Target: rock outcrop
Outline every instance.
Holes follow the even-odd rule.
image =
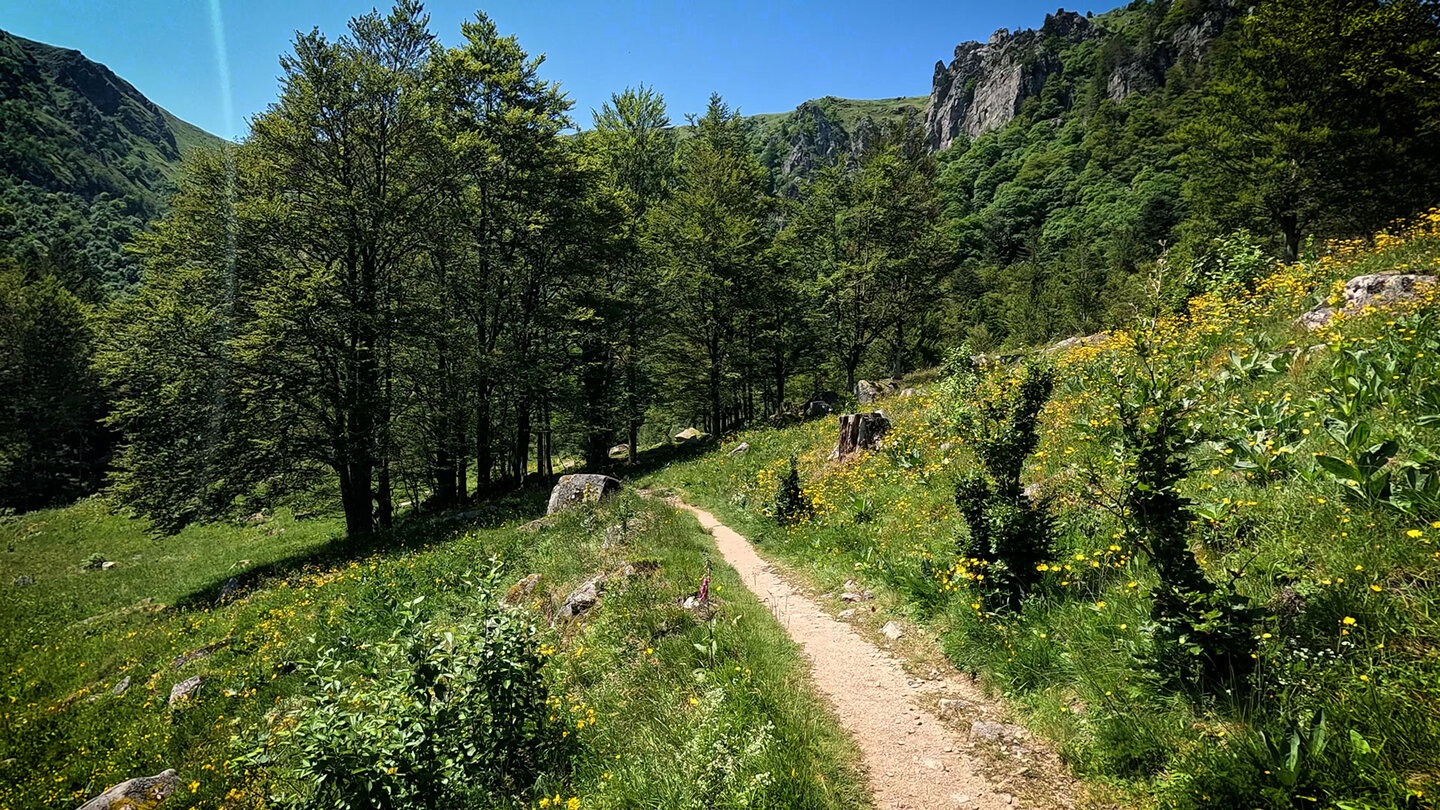
[[[150,810],[160,805],[179,788],[179,779],[174,769],[168,769],[154,776],[133,778],[117,784],[82,805],[79,810]]]
[[[924,122],[931,149],[941,152],[962,137],[974,138],[1004,126],[1016,117],[1027,99],[1040,96],[1053,77],[1063,74],[1067,67],[1066,52],[1077,45],[1089,42],[1100,44],[1099,57],[1092,62],[1073,60],[1071,70],[1081,65],[1100,74],[1092,77],[1104,85],[1108,97],[1118,102],[1135,93],[1146,93],[1164,85],[1168,70],[1179,62],[1201,60],[1226,25],[1242,13],[1235,0],[1201,0],[1160,26],[1160,36],[1144,45],[1134,45],[1125,34],[1107,29],[1103,23],[1063,9],[1047,16],[1039,30],[998,30],[986,43],[964,42],[956,47],[951,63],[936,62]]]
[[[562,476],[558,481],[552,491],[547,508],[547,515],[556,513],[585,502],[598,502],[601,498],[619,491],[622,485],[619,480],[609,476],[597,474],[574,474]]]
[[[1338,312],[1348,316],[1359,314],[1368,308],[1386,308],[1417,297],[1419,288],[1437,283],[1437,276],[1418,274],[1378,273],[1354,277],[1347,282],[1344,289],[1344,303],[1337,309],[1322,303],[1296,320],[1298,324],[1312,330],[1327,326]]]
[[[959,136],[975,137],[1003,126],[1014,119],[1026,99],[1040,94],[1049,78],[1063,69],[1055,41],[1075,43],[1104,37],[1083,15],[1062,10],[1048,17],[1040,30],[1023,30],[1013,34],[1007,28],[996,31],[987,43],[966,42],[956,46],[952,63],[937,62],[932,80],[932,93],[925,112],[925,125],[931,147],[937,151],[947,149]]]

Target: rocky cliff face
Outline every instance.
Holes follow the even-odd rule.
[[[1127,42],[1125,33],[1106,27],[1106,15],[1096,21],[1063,9],[1047,16],[1039,30],[998,30],[986,43],[966,42],[957,46],[951,63],[936,62],[930,97],[925,110],[925,125],[932,149],[945,150],[961,135],[973,138],[1004,126],[1016,117],[1025,101],[1042,93],[1048,82],[1065,71],[1064,52],[1088,42],[1096,44],[1097,50],[1113,41],[1120,58],[1094,68],[1108,71],[1100,78],[1109,97],[1119,101],[1135,93],[1147,92],[1163,85],[1166,71],[1180,60],[1200,60],[1226,24],[1240,14],[1234,0],[1189,0],[1180,8],[1170,7],[1165,20],[1166,37],[1136,45]]]

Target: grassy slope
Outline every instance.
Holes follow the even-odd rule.
[[[878,626],[897,613],[929,626],[958,666],[982,672],[1029,726],[1056,742],[1078,773],[1131,793],[1130,805],[1261,807],[1316,806],[1419,807],[1440,789],[1440,654],[1439,559],[1428,521],[1353,501],[1342,484],[1314,467],[1312,453],[1341,453],[1322,428],[1332,405],[1307,401],[1329,386],[1332,360],[1347,348],[1401,356],[1427,331],[1435,339],[1434,317],[1397,321],[1391,315],[1352,319],[1314,336],[1292,325],[1292,319],[1352,275],[1395,269],[1440,273],[1440,214],[1423,227],[1369,246],[1342,245],[1323,258],[1278,270],[1254,294],[1203,298],[1194,320],[1162,323],[1169,363],[1198,347],[1202,425],[1217,437],[1240,435],[1243,411],[1284,405],[1298,414],[1297,472],[1266,480],[1217,444],[1196,450],[1186,491],[1201,507],[1194,548],[1212,577],[1226,581],[1226,568],[1245,571],[1236,587],[1277,614],[1256,632],[1261,658],[1260,689],[1240,699],[1193,701],[1154,682],[1136,662],[1147,651],[1152,569],[1113,541],[1117,525],[1090,501],[1083,470],[1108,471],[1109,447],[1093,435],[1112,418],[1104,370],[1128,344],[1122,334],[1106,348],[1080,348],[1060,357],[1063,382],[1043,417],[1042,444],[1029,474],[1054,495],[1059,521],[1059,564],[1020,615],[1002,612],[968,589],[955,555],[960,526],[952,496],[955,480],[973,464],[962,442],[946,428],[936,390],[880,403],[895,424],[886,449],[838,466],[825,460],[834,442],[833,418],[782,429],[755,429],[730,438],[751,444],[744,455],[720,453],[659,471],[650,483],[678,491],[761,543],[762,552],[789,564],[825,593],[854,576],[877,591],[878,612],[861,618]],[[1412,396],[1438,383],[1437,362],[1420,356],[1409,376],[1385,383],[1395,400],[1367,415],[1377,429],[1402,437],[1402,458],[1435,443],[1434,429],[1419,427]],[[779,528],[765,514],[780,474],[794,454],[818,514],[800,525]],[[1243,357],[1302,350],[1286,372],[1225,379],[1231,350]],[[1320,708],[1326,711],[1329,744],[1287,769],[1286,752],[1295,727],[1309,740]]]
[[[383,639],[393,629],[396,602],[426,595],[425,608],[443,616],[465,613],[468,576],[498,556],[507,581],[540,572],[542,585],[527,610],[551,612],[574,586],[596,570],[628,560],[656,560],[660,571],[613,590],[582,621],[551,631],[553,692],[594,710],[597,722],[581,731],[572,773],[551,775],[535,794],[577,796],[585,807],[700,807],[699,785],[772,784],[760,792],[771,806],[841,808],[867,804],[852,745],[806,685],[804,664],[783,631],[722,562],[715,567],[713,590],[719,601],[712,625],[676,605],[676,598],[697,588],[714,545],[696,522],[663,505],[624,495],[599,510],[580,510],[535,534],[514,527],[541,508],[538,497],[496,505],[473,526],[415,522],[373,547],[340,542],[335,520],[295,521],[283,512],[256,526],[196,526],[170,538],[151,537],[136,522],[108,514],[99,500],[0,522],[6,552],[0,558],[0,701],[0,807],[70,806],[125,778],[175,767],[185,787],[176,804],[193,807],[258,807],[263,792],[227,764],[265,725],[267,711],[308,688],[292,667],[333,643]],[[172,711],[165,706],[170,686],[194,674],[208,678],[195,703]],[[728,773],[712,763],[716,752],[697,743],[739,751],[762,741]],[[616,549],[600,550],[604,529],[627,520],[631,536]],[[232,575],[241,582],[240,598],[216,608],[214,596]],[[228,639],[212,656],[173,666],[176,656]],[[119,563],[111,570],[83,571],[78,564],[94,553]],[[696,649],[714,635],[715,661]],[[125,676],[132,684],[119,698],[109,692]],[[12,585],[19,576],[34,577],[33,586]]]

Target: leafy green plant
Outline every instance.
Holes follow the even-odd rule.
[[[801,486],[800,477],[796,460],[792,455],[787,470],[780,478],[774,500],[773,515],[777,522],[787,525],[809,517],[814,512],[814,505]]]
[[[1197,403],[1183,381],[1193,377],[1193,368],[1184,356],[1168,361],[1157,354],[1152,338],[1144,330],[1136,335],[1134,361],[1116,368],[1113,379],[1115,426],[1110,432],[1113,468],[1107,477],[1091,469],[1092,487],[1099,502],[1120,520],[1123,540],[1141,551],[1158,573],[1159,585],[1153,589],[1150,632],[1154,642],[1148,663],[1157,676],[1174,687],[1210,693],[1243,680],[1254,669],[1255,629],[1263,613],[1229,583],[1221,586],[1209,580],[1190,547],[1189,538],[1195,515],[1193,501],[1179,490],[1189,471],[1188,454],[1201,439],[1192,415]]]
[[[962,366],[952,373],[948,389],[952,419],[973,450],[982,470],[962,477],[955,488],[955,500],[968,531],[959,544],[960,558],[971,571],[972,581],[983,588],[1003,594],[1012,605],[1017,603],[1041,580],[1042,565],[1053,558],[1053,519],[1046,506],[1025,493],[1020,480],[1024,465],[1038,444],[1038,415],[1054,390],[1056,374],[1053,367],[1034,361],[1027,363],[1017,376],[983,381]]]
[[[422,596],[402,606],[399,625],[388,639],[358,657],[348,645],[325,648],[306,669],[314,689],[282,715],[279,724],[262,733],[243,762],[269,770],[274,801],[283,807],[344,809],[458,806],[476,795],[521,797],[542,774],[564,767],[561,729],[552,712],[538,641],[540,631],[526,615],[500,605],[495,571],[476,585],[474,610],[453,623],[421,618]]]
[[[1360,418],[1350,421],[1331,417],[1325,421],[1326,431],[1342,448],[1346,454],[1344,458],[1317,453],[1315,459],[1320,468],[1347,487],[1352,496],[1370,505],[1378,504],[1390,497],[1392,471],[1390,462],[1399,449],[1399,443],[1392,437],[1373,442],[1373,429],[1368,419]]]

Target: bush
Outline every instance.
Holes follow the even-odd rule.
[[[1001,381],[981,380],[967,365],[952,355],[945,391],[949,401],[951,420],[970,444],[983,471],[964,476],[957,485],[954,499],[969,532],[959,544],[960,558],[976,586],[1001,594],[1014,606],[1040,582],[1042,565],[1053,558],[1053,519],[1045,505],[1025,494],[1020,478],[1026,460],[1038,445],[1038,417],[1056,384],[1054,368],[1038,362],[1029,362],[1017,376]]]
[[[349,645],[324,649],[307,669],[314,692],[285,713],[275,730],[264,733],[244,762],[270,771],[275,803],[285,807],[345,810],[421,807],[485,806],[500,797],[518,798],[528,792],[542,775],[563,766],[562,731],[552,714],[537,638],[539,630],[527,617],[498,603],[494,573],[480,583],[473,612],[451,624],[420,619],[420,597],[404,607],[398,628],[368,656],[356,659]]]
[[[1102,505],[1121,519],[1123,539],[1143,553],[1155,567],[1160,583],[1152,593],[1152,634],[1155,641],[1150,666],[1163,681],[1178,688],[1203,692],[1240,682],[1255,669],[1256,628],[1263,614],[1229,584],[1221,586],[1209,580],[1189,547],[1190,528],[1196,523],[1192,500],[1178,489],[1189,472],[1187,454],[1201,439],[1191,417],[1195,401],[1180,381],[1194,372],[1183,357],[1172,364],[1162,363],[1145,333],[1136,336],[1135,364],[1117,370],[1114,381],[1115,426],[1113,433],[1113,491],[1092,471],[1093,489],[1101,494]]]
[[[773,513],[777,522],[783,525],[787,525],[809,517],[814,511],[813,504],[801,486],[796,460],[792,455],[787,472],[780,479],[775,497]]]

